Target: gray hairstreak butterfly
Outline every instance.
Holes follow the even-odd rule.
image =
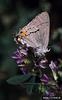
[[[47,48],[49,40],[49,33],[50,23],[49,16],[47,12],[42,12],[41,14],[37,15],[34,19],[21,29],[17,35],[16,36],[17,38],[18,36],[17,41],[23,44],[27,44],[26,45],[34,48],[35,50],[36,48],[36,53],[38,54],[42,54],[48,52],[49,50]]]

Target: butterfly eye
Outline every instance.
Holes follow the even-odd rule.
[[[24,33],[22,31],[19,33]]]

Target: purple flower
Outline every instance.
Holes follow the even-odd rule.
[[[57,70],[58,68],[52,60],[50,64],[49,65],[49,66],[52,71],[54,79],[57,80]]]
[[[42,60],[44,59],[42,59],[39,63],[40,68],[46,68],[46,66],[45,66],[47,62],[47,59]]]
[[[16,53],[15,51],[12,57],[14,59],[15,59],[17,64],[22,64],[24,60],[24,59],[27,55],[27,51],[23,49],[19,50],[17,49]]]
[[[44,83],[49,84],[47,83],[51,80],[50,79],[45,73],[42,78],[41,76],[41,79],[40,80]]]
[[[50,70],[55,70],[53,71],[57,70],[57,67],[53,61],[51,61],[51,64],[50,62],[49,67],[52,69]]]

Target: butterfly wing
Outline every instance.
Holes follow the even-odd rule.
[[[41,46],[41,48],[42,48],[46,49],[48,45],[49,39],[49,29],[50,25],[49,16],[47,12],[44,12],[42,13],[37,16],[26,26],[23,28],[27,30],[28,34],[26,37],[25,39],[25,37],[23,38],[26,42],[26,43],[30,45],[30,46],[35,48]]]

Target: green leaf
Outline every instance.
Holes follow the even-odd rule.
[[[19,75],[12,77],[6,81],[10,84],[17,85],[19,85],[24,82],[28,80],[31,76],[32,75],[29,74],[25,75]]]
[[[28,84],[27,83],[26,90],[29,95],[32,94],[33,90],[34,84]]]
[[[29,95],[32,94],[34,87],[35,83],[36,85],[35,80],[35,76],[34,76],[28,81],[29,82],[25,84],[26,90]]]

